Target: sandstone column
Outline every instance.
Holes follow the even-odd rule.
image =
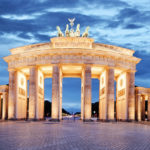
[[[40,120],[44,118],[44,76],[42,72],[38,67],[34,66],[33,65],[30,69],[29,86],[29,119],[31,119]]]
[[[43,72],[39,69],[38,68],[37,75],[38,81],[36,87],[37,85],[37,94],[36,98],[37,96],[36,101],[36,119],[40,120],[43,119],[44,119],[44,77]]]
[[[8,93],[4,92],[6,93],[3,93],[3,108],[2,115],[2,119],[5,120],[8,118]]]
[[[15,119],[16,109],[16,92],[17,78],[17,72],[15,70],[11,70],[10,72],[9,70],[9,92],[8,107],[8,119]]]
[[[86,65],[84,69],[84,118],[85,122],[86,120],[90,120],[91,118],[91,67],[90,65]]]
[[[61,120],[62,118],[62,89],[63,91],[62,86],[63,79],[62,76],[62,69],[60,67],[60,71],[59,82],[60,94],[59,92],[60,96],[60,107],[59,114]]]
[[[82,70],[81,81],[81,118],[83,121],[84,117],[84,76],[85,72],[84,74],[84,69]]]
[[[124,72],[118,76],[117,79],[116,84],[117,82],[116,89],[116,95],[117,99],[116,106],[116,112],[117,120],[125,121],[128,120],[128,81],[127,83],[128,79],[127,72]]]
[[[114,69],[110,68],[108,68],[104,70],[100,76],[100,92],[99,97],[100,95],[99,102],[99,119],[102,120],[114,120]]]
[[[108,81],[106,88],[106,90],[109,90],[107,91],[108,97],[108,101],[107,99],[108,103],[108,120],[114,120],[114,69],[108,69],[108,79],[107,83]]]
[[[150,121],[150,96],[148,96],[148,121]]]
[[[0,96],[0,120],[2,117],[2,106],[1,103],[2,105],[1,95]]]
[[[141,117],[142,121],[145,121],[145,97],[146,96],[142,95],[141,108],[142,112],[141,110]]]
[[[135,108],[135,117],[136,121],[141,121],[141,95],[139,94],[136,95]]]
[[[35,67],[31,67],[30,69],[29,84],[29,119],[35,119],[37,118],[36,113],[37,110],[36,109],[37,93],[37,88],[38,90],[37,84],[38,80],[37,75],[38,77],[38,69]]]
[[[56,121],[60,120],[60,70],[58,65],[54,65],[53,67],[52,78],[52,111],[51,115],[52,113],[52,119],[54,120],[58,120]]]
[[[135,121],[135,73],[133,72],[128,72],[128,81],[127,79],[128,83],[128,119],[133,121],[134,119]]]
[[[19,71],[17,71],[16,76],[16,81],[17,79],[15,87],[16,93],[16,101],[15,108],[16,106],[15,117],[17,119],[26,119],[27,109],[27,82],[26,75],[23,73]]]

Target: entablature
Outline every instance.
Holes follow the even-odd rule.
[[[92,56],[104,58],[108,58],[109,60],[109,58],[114,59],[118,61],[124,61],[131,62],[137,64],[142,59],[137,58],[133,56],[124,55],[126,56],[124,56],[118,53],[112,52],[107,52],[100,50],[102,51],[96,50],[92,50],[92,51],[88,49],[65,49],[61,48],[61,49],[42,50],[42,51],[40,50],[32,51],[19,54],[16,54],[5,57],[4,58],[5,61],[8,62],[17,60],[29,57],[33,57],[46,56],[46,55],[50,56],[55,55],[53,56],[59,55],[57,56],[63,55],[61,56],[65,55],[66,57],[66,55],[83,56],[87,56],[91,57]]]
[[[9,88],[9,86],[7,85],[0,85],[0,94],[5,93],[7,93]]]
[[[136,90],[136,94],[143,95],[149,95],[150,97],[150,88],[138,87],[136,87],[135,90]]]
[[[89,64],[105,66],[112,67],[120,68],[128,70],[132,70],[136,71],[136,64],[132,62],[127,61],[123,59],[124,60],[119,60],[111,58],[111,57],[109,58],[101,56],[82,55],[73,55],[69,54],[71,55],[51,55],[39,56],[33,57],[35,56],[29,57],[20,57],[20,59],[17,59],[12,61],[8,63],[8,69],[13,69],[22,67],[26,67],[34,65],[42,65],[59,64]]]

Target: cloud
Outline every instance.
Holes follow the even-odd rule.
[[[123,47],[133,49],[136,51],[135,56],[142,58],[142,61],[137,66],[136,80],[136,84],[142,86],[148,86],[149,79],[150,73],[148,63],[149,65],[150,51],[150,25],[150,10],[149,12],[150,5],[149,0],[135,0],[137,1],[129,0],[107,0],[103,1],[97,0],[52,0],[20,0],[13,1],[7,0],[0,0],[0,5],[0,59],[1,57],[0,64],[2,66],[0,70],[1,76],[1,80],[0,84],[8,83],[8,78],[7,65],[1,58],[10,54],[9,49],[16,47],[35,43],[48,42],[50,38],[57,35],[56,27],[58,24],[64,33],[67,23],[69,25],[68,18],[76,18],[74,28],[79,22],[81,26],[81,33],[83,33],[86,26],[90,26],[90,30],[89,33],[90,37],[95,39],[95,42],[120,46]],[[80,100],[81,95],[80,94],[80,80],[64,80],[64,102],[72,99],[72,103],[76,103],[76,100]],[[50,81],[46,80],[45,85],[46,94],[45,97],[51,100],[51,85]],[[98,89],[97,82],[94,82],[93,88],[97,90],[93,91],[94,95],[98,95]],[[73,95],[74,93],[71,94],[71,88],[72,86],[72,90],[77,94]],[[92,99],[98,99],[98,96],[96,96]],[[70,92],[68,95],[68,90]]]
[[[150,59],[150,53],[148,53],[145,51],[136,51],[135,54],[135,56],[140,58],[142,59],[140,63],[137,65],[137,69],[135,81],[136,81],[136,85],[139,86],[149,87],[150,80],[149,76],[150,77],[149,65]]]
[[[140,25],[133,24],[129,24],[125,26],[125,29],[135,29],[142,28],[144,26]]]

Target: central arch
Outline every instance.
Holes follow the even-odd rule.
[[[62,107],[71,114],[75,114],[76,112],[80,112],[81,114],[81,79],[79,78],[72,78],[74,77],[70,78],[69,77],[67,78],[63,78],[63,83],[62,98]]]

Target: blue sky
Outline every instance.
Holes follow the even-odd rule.
[[[3,61],[2,57],[6,56],[10,54],[9,49],[25,45],[36,43],[48,42],[50,38],[56,36],[56,26],[59,25],[63,31],[65,30],[65,26],[68,22],[68,18],[76,17],[75,25],[80,22],[81,28],[82,33],[86,26],[90,26],[90,37],[94,38],[96,42],[115,45],[120,46],[126,48],[133,49],[137,52],[133,55],[143,59],[138,66],[137,64],[137,70],[135,82],[136,85],[141,86],[150,87],[150,64],[149,66],[150,58],[150,0],[81,0],[0,0],[0,84],[3,85],[8,83],[8,77],[7,64]],[[64,89],[63,90],[63,106],[70,111],[75,111],[80,110],[80,79],[64,79],[63,82]],[[98,101],[98,80],[92,80],[92,102]],[[45,79],[45,98],[51,100],[51,79]]]

